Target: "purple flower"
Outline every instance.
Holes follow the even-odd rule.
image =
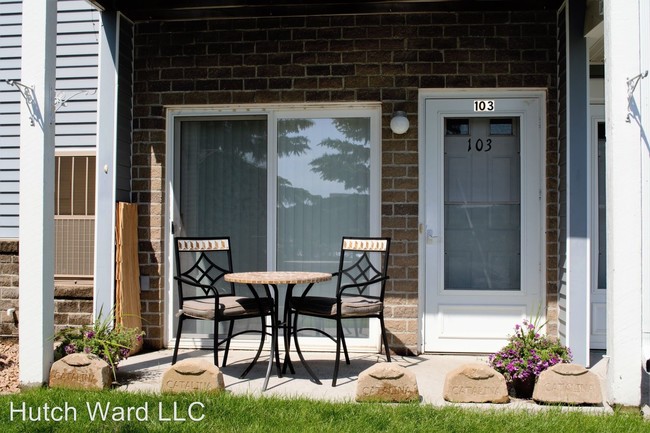
[[[95,332],[91,330],[85,333],[85,337],[88,339],[90,339],[94,337],[95,336]]]
[[[70,345],[66,345],[64,349],[67,355],[68,354],[76,353],[76,348],[74,344],[68,344]]]
[[[570,350],[554,340],[539,334],[537,324],[527,320],[522,320],[523,325],[515,324],[515,334],[509,337],[508,343],[498,352],[491,354],[488,359],[489,364],[495,369],[503,374],[508,381],[515,379],[525,379],[538,376],[545,370],[551,366],[563,362],[570,362],[572,358]]]

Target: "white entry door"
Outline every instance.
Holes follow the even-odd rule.
[[[498,350],[522,319],[544,313],[543,286],[544,245],[543,190],[544,143],[542,126],[543,96],[534,97],[464,98],[429,98],[425,100],[424,181],[424,214],[423,239],[425,316],[424,321],[424,350],[430,352],[492,352]]]

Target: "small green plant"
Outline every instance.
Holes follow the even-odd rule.
[[[103,319],[101,310],[93,325],[86,325],[79,327],[67,327],[55,333],[53,340],[61,343],[56,350],[61,357],[74,353],[83,353],[95,355],[104,360],[110,365],[115,378],[117,365],[120,361],[128,357],[132,348],[136,342],[141,342],[145,332],[132,328],[127,328],[117,324],[113,324],[114,320],[112,313]]]
[[[515,333],[509,337],[509,342],[499,351],[489,356],[488,361],[493,368],[504,375],[506,381],[511,382],[515,380],[525,380],[531,377],[537,377],[543,371],[556,364],[564,362],[569,363],[572,359],[571,350],[554,339],[541,334],[541,330],[546,324],[538,325],[539,317],[533,321],[523,320],[522,324],[515,324]]]

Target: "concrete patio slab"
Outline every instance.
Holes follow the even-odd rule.
[[[334,364],[334,354],[327,352],[308,352],[304,354],[310,366],[321,381],[322,386],[312,382],[308,374],[300,362],[296,353],[291,353],[296,372],[279,378],[274,368],[266,391],[261,392],[268,363],[268,357],[263,354],[246,378],[240,380],[239,376],[254,357],[254,351],[231,350],[229,354],[228,365],[221,369],[224,377],[226,391],[237,395],[268,396],[287,398],[301,398],[341,402],[354,402],[358,377],[361,372],[378,362],[386,362],[384,355],[365,353],[350,353],[351,364],[347,365],[342,361],[336,388],[331,386],[331,380]],[[477,355],[440,355],[425,354],[417,356],[392,356],[393,361],[415,373],[422,403],[438,406],[457,404],[448,402],[443,399],[444,382],[447,373],[466,363],[485,363],[488,357]],[[131,357],[121,363],[118,370],[119,390],[137,392],[160,392],[162,375],[171,365],[172,349],[139,354]],[[528,400],[513,399],[508,404],[461,404],[468,407],[541,409],[545,407]],[[212,362],[212,350],[180,350],[179,360],[190,358],[206,358]],[[594,412],[610,412],[611,408],[606,405],[566,408]],[[596,372],[603,370],[602,363],[592,370]]]

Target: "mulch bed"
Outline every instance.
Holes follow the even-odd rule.
[[[8,340],[4,341],[0,341],[0,394],[5,394],[16,393],[20,391],[19,386],[18,348],[18,343]]]

